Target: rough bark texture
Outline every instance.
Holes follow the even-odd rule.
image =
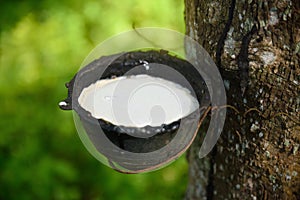
[[[195,141],[188,155],[190,166],[190,179],[185,199],[300,199],[300,105],[300,0],[275,0],[270,1],[256,0],[227,1],[215,0],[185,0],[186,28],[187,34],[199,42],[209,53],[214,59],[221,72],[227,92],[227,104],[229,105],[224,129],[214,150],[205,159],[198,159],[198,154],[200,142]]]

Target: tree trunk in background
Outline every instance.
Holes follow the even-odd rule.
[[[190,164],[189,173],[189,183],[185,199],[300,199],[300,105],[300,63],[300,0],[275,0],[271,1],[253,0],[230,1],[212,0],[185,0],[186,28],[186,33],[200,43],[214,59],[221,72],[226,87],[227,97],[227,104],[234,107],[228,107],[225,126],[216,146],[210,154],[202,160],[198,158],[200,142],[195,141],[189,151],[188,158]]]

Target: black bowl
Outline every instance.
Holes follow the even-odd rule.
[[[158,51],[153,50],[149,51],[143,51],[127,52],[108,56],[104,56],[92,62],[80,70],[66,86],[68,89],[68,96],[64,101],[60,103],[60,108],[66,110],[73,110],[77,113],[90,140],[98,151],[107,158],[108,164],[116,170],[126,173],[136,173],[156,169],[173,160],[179,156],[190,146],[198,131],[197,127],[202,109],[200,109],[177,121],[156,127],[146,126],[142,128],[118,126],[102,119],[96,119],[87,111],[80,106],[78,99],[83,89],[101,79],[108,79],[125,75],[130,71],[130,75],[146,74],[151,76],[158,77],[177,83],[190,90],[192,95],[196,97],[201,108],[209,106],[209,94],[206,85],[198,71],[187,61],[171,55],[166,51],[162,50]],[[181,79],[174,75],[172,71],[163,71],[159,68],[149,68],[143,67],[145,63],[149,64],[154,63],[167,66],[180,73],[185,79]],[[151,137],[144,137],[146,133],[150,133]]]

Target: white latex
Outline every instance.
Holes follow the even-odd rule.
[[[125,76],[112,79],[103,79],[83,89],[78,100],[81,107],[90,112],[93,117],[98,119],[102,119],[116,125],[120,125],[128,127],[143,127],[148,125],[153,126],[159,126],[163,124],[169,124],[182,118],[194,112],[199,106],[197,99],[192,96],[189,90],[176,83],[160,78],[154,77],[147,75],[138,75],[134,76]]]

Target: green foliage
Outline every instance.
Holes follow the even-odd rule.
[[[136,0],[116,1],[105,0],[75,1],[68,0],[58,1],[40,1],[30,0],[28,1],[9,1],[1,2],[0,15],[1,22],[0,105],[0,199],[104,199],[181,199],[184,193],[187,182],[187,164],[184,157],[164,169],[146,174],[132,175],[120,174],[101,164],[87,152],[76,133],[71,112],[64,112],[58,109],[57,103],[67,96],[64,83],[71,79],[85,57],[96,45],[108,37],[123,31],[132,29],[132,23],[137,27],[154,26],[169,28],[184,32],[183,13],[183,0],[152,0],[140,1]]]

